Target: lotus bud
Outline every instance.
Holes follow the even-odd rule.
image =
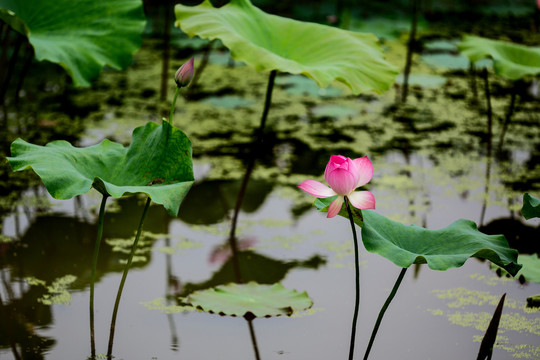
[[[191,58],[191,59],[180,67],[177,71],[175,75],[175,81],[177,85],[178,88],[184,87],[188,86],[191,82],[193,78],[194,74],[194,58]]]

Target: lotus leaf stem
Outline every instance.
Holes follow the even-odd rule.
[[[255,358],[256,360],[260,360],[261,359],[260,356],[256,338],[253,325],[253,319],[251,320],[246,320],[248,324],[249,329],[253,347],[254,348]]]
[[[107,359],[112,360],[112,351],[114,339],[115,326],[120,300],[129,269],[131,265],[137,246],[142,230],[143,224],[147,214],[151,201],[150,197],[148,197],[143,211],[137,231],[126,265],[125,265],[121,281],[118,290],[114,307],[111,322],[108,350],[107,355]]]
[[[375,338],[383,317],[387,309],[394,297],[401,283],[406,272],[407,268],[402,268],[402,269],[388,297],[380,311],[373,330],[363,360],[367,360]]]
[[[96,353],[95,347],[94,318],[94,297],[95,277],[100,245],[102,237],[103,229],[103,225],[106,202],[108,197],[107,195],[103,195],[100,207],[98,218],[98,229],[96,242],[94,247],[94,251],[91,270],[90,295],[90,302],[89,306],[90,318],[90,329],[91,351],[91,359],[95,359]]]

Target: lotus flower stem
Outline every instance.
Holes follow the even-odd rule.
[[[142,230],[143,224],[149,208],[151,201],[150,197],[148,197],[144,208],[133,244],[126,264],[124,270],[117,294],[112,316],[111,323],[107,357],[108,360],[112,360],[112,351],[114,339],[115,326],[117,314],[122,293],[129,269],[131,265],[137,246]]]
[[[402,269],[396,281],[392,290],[380,311],[370,338],[369,343],[367,348],[363,360],[367,360],[372,346],[383,317],[389,305],[393,299],[401,283],[406,272],[407,268],[402,268]]]
[[[352,212],[350,207],[349,200],[347,196],[345,196],[344,199],[347,210],[348,213],[354,240],[355,262],[356,281],[355,282],[356,295],[355,300],[355,306],[352,325],[349,355],[349,360],[353,360],[355,342],[356,332],[356,327],[358,315],[359,307],[360,288],[359,271],[359,260],[358,241],[354,223],[353,218]]]
[[[180,87],[176,87],[175,93],[172,104],[170,112],[169,120],[169,124],[172,125],[173,114],[174,114],[177,98],[181,88]]]
[[[108,196],[103,194],[98,217],[98,230],[96,242],[94,247],[94,251],[91,270],[90,295],[89,314],[90,312],[90,329],[91,351],[91,359],[95,359],[96,353],[95,346],[94,323],[94,295],[95,277],[98,257],[101,240],[102,238],[105,207]]]

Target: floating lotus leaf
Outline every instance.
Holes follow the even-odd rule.
[[[277,70],[294,74],[303,74],[315,80],[322,87],[327,87],[334,79],[348,85],[355,94],[367,91],[385,92],[393,83],[398,70],[383,58],[383,54],[375,36],[371,34],[357,33],[314,23],[303,22],[268,14],[255,7],[247,0],[231,0],[229,4],[219,8],[212,7],[211,2],[207,0],[195,7],[176,5],[175,10],[177,23],[186,34],[212,40],[218,38],[230,49],[233,59],[252,65],[259,71]]]
[[[407,226],[389,219],[371,210],[355,210],[362,213],[353,215],[354,222],[362,227],[362,240],[366,249],[370,252],[378,254],[386,258],[402,268],[406,268],[414,264],[427,263],[431,269],[444,271],[450,268],[462,266],[469,258],[474,257],[488,260],[515,276],[521,267],[517,262],[517,251],[509,247],[504,235],[487,235],[480,232],[473,221],[461,219],[440,230],[430,230],[414,225]],[[334,198],[316,199],[315,206],[321,211],[327,211],[329,204]],[[348,218],[347,211],[343,208],[338,215]],[[361,217],[363,217],[363,225],[361,225]]]
[[[267,285],[263,285],[252,282],[245,284],[236,284],[234,283],[192,293],[188,298],[188,302],[193,306],[208,312],[215,313],[222,315],[243,316],[247,318],[260,317],[267,317],[285,315],[289,316],[295,311],[299,311],[307,309],[311,307],[313,303],[306,292],[299,293],[295,290],[289,290],[285,288],[280,284]]]
[[[492,58],[494,65],[494,69],[497,74],[512,80],[517,80],[527,76],[532,76],[540,74],[540,47],[530,47],[518,44],[502,41],[493,40],[479,37],[466,35],[458,46],[461,53],[468,57],[470,61],[474,62],[486,58]]]
[[[527,219],[532,219],[530,218],[540,217],[540,199],[534,197],[527,193],[525,193],[523,197],[523,202],[522,213],[526,220]]]
[[[77,86],[89,86],[91,81],[98,76],[104,64],[117,69],[122,69],[131,64],[133,53],[140,48],[142,41],[141,36],[146,22],[141,0],[112,0],[106,1],[84,0],[71,1],[67,0],[0,0],[0,18],[27,37],[34,48],[36,59],[47,60],[59,64],[65,68]]]
[[[7,158],[14,172],[32,168],[42,180],[52,197],[63,200],[88,192],[92,186],[102,193],[118,198],[125,193],[143,193],[149,196],[155,203],[162,204],[172,216],[176,216],[181,203],[193,183],[192,157],[191,142],[183,132],[164,121],[161,126],[151,122],[133,131],[131,144],[127,149],[120,144],[105,140],[94,146],[83,148],[76,148],[66,141],[54,141],[44,146],[40,146],[28,143],[21,139],[14,141],[11,146],[12,157]]]

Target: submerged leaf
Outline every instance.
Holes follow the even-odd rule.
[[[540,74],[540,47],[530,47],[505,41],[501,41],[466,35],[458,46],[460,52],[469,58],[473,62],[486,58],[491,58],[494,63],[494,69],[497,74],[512,80],[517,80],[527,76],[532,76]]]
[[[210,1],[206,0],[201,4],[194,7],[176,5],[175,10],[177,23],[186,34],[212,40],[218,38],[231,50],[231,55],[235,60],[242,61],[253,66],[259,71],[277,70],[294,74],[303,74],[313,79],[322,87],[327,87],[332,81],[336,80],[348,85],[355,94],[367,91],[384,92],[391,86],[397,73],[397,69],[383,58],[383,54],[375,36],[371,34],[357,33],[318,24],[298,21],[265,13],[251,4],[249,0],[232,0],[226,5],[220,8],[214,8]]]
[[[0,18],[6,22],[28,38],[35,51],[35,55],[38,60],[47,60],[63,66],[72,78],[76,86],[88,86],[105,65],[121,70],[131,64],[133,53],[140,48],[142,41],[142,33],[146,23],[141,0],[111,0],[107,1],[79,0],[75,2],[68,0],[0,0],[0,8],[9,11],[0,11]]]
[[[21,139],[14,141],[11,146],[12,157],[7,158],[14,172],[32,168],[42,180],[50,194],[57,199],[64,200],[88,192],[92,186],[103,194],[119,198],[125,193],[143,193],[149,196],[155,203],[163,205],[172,216],[176,216],[182,201],[193,183],[192,156],[191,142],[183,132],[165,122],[161,125],[150,122],[144,126],[136,128],[133,132],[131,145],[126,149],[120,144],[105,140],[94,146],[83,148],[77,148],[65,141],[54,141],[44,146],[40,146],[28,143]]]
[[[534,197],[527,193],[525,193],[523,197],[523,202],[522,213],[524,217],[528,220],[528,219],[540,217],[540,199]]]
[[[222,315],[243,316],[249,319],[256,317],[267,317],[285,315],[289,316],[295,311],[299,311],[307,309],[311,307],[313,303],[306,292],[299,293],[295,290],[289,290],[285,288],[280,284],[266,285],[257,284],[256,282],[250,282],[246,284],[239,284],[231,283],[227,285],[217,287],[192,293],[188,298],[188,302],[193,306],[208,312],[215,313]]]
[[[474,257],[488,260],[503,268],[515,277],[521,266],[517,262],[518,251],[509,248],[507,241],[503,235],[487,235],[479,232],[475,223],[467,220],[461,219],[440,230],[430,230],[414,225],[407,226],[389,219],[371,210],[363,210],[362,214],[364,218],[364,224],[362,228],[362,240],[367,250],[385,257],[399,266],[405,268],[415,264],[427,263],[432,270],[445,270],[463,265],[468,258]]]

